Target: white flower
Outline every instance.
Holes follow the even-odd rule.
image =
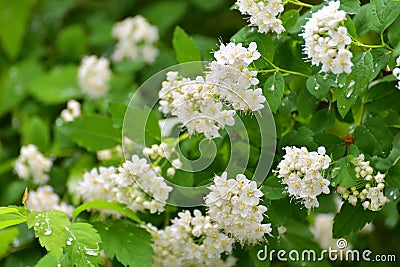
[[[235,265],[235,259],[231,255],[225,260],[221,260],[221,254],[226,253],[231,253],[234,240],[219,231],[218,226],[212,223],[210,217],[202,215],[199,210],[193,210],[193,217],[188,210],[178,213],[178,217],[174,218],[171,225],[162,230],[150,225],[148,227],[153,238],[154,260],[153,267],[167,267],[172,266],[176,267],[197,266],[210,266],[226,267]]]
[[[61,118],[66,122],[70,122],[75,120],[75,118],[79,117],[81,114],[81,106],[79,102],[75,100],[69,100],[67,104],[67,108],[61,111]]]
[[[120,61],[126,58],[133,60],[142,60],[146,62],[152,63],[158,54],[158,50],[153,44],[159,40],[157,27],[150,25],[144,17],[138,15],[134,17],[129,17],[122,21],[117,23],[113,26],[112,33],[113,37],[117,39],[118,42],[115,50],[113,54],[113,59],[116,61]]]
[[[365,161],[365,157],[362,153],[359,156],[352,159],[351,162],[354,166],[355,171],[356,175],[356,184],[362,184],[362,186],[354,187],[350,190],[342,185],[338,186],[337,191],[342,197],[343,199],[348,200],[351,205],[355,206],[358,202],[358,198],[362,203],[363,209],[368,209],[372,211],[379,211],[385,204],[389,200],[384,196],[383,191],[385,186],[384,182],[385,174],[378,172],[374,176],[374,170],[370,165],[370,161]]]
[[[52,160],[48,159],[43,156],[35,145],[30,144],[27,146],[23,146],[20,151],[20,155],[14,164],[14,169],[17,175],[21,178],[26,180],[30,177],[33,177],[33,182],[36,184],[45,184],[50,178],[48,174],[52,166]]]
[[[341,26],[346,18],[346,12],[339,10],[340,2],[330,1],[329,5],[325,6],[312,15],[305,25],[303,31],[300,35],[305,40],[304,51],[308,56],[313,66],[322,64],[321,72],[326,72],[330,71],[335,74],[346,73],[350,73],[353,65],[351,61],[352,53],[345,48],[352,42],[351,38],[347,35],[347,27]]]
[[[28,197],[26,201],[26,205],[29,210],[34,211],[46,212],[52,210],[59,210],[64,212],[71,217],[72,216],[73,206],[69,205],[64,202],[60,202],[60,197],[56,194],[51,186],[46,185],[41,187],[40,187],[35,191],[29,191]]]
[[[205,198],[205,204],[208,209],[208,213],[212,221],[216,223],[220,229],[234,238],[242,245],[245,243],[255,244],[263,240],[265,234],[271,234],[271,224],[263,224],[264,214],[267,210],[266,206],[258,205],[263,194],[257,187],[256,182],[248,180],[243,174],[238,174],[235,179],[227,179],[227,173],[225,172],[220,176],[215,176],[214,180],[214,184],[209,187],[211,191]]]
[[[252,88],[259,83],[257,77],[257,71],[249,70],[249,64],[260,57],[256,43],[252,41],[247,49],[240,44],[229,43],[228,45],[221,44],[219,50],[214,53],[215,60],[210,63],[206,68],[205,77],[199,76],[194,79],[190,79],[182,77],[176,72],[168,72],[166,81],[162,82],[162,87],[159,92],[160,102],[160,111],[167,115],[171,115],[176,116],[179,120],[187,129],[190,134],[197,134],[202,133],[209,139],[220,137],[219,130],[224,127],[234,125],[236,110],[253,112],[262,109],[266,100],[262,93],[262,88]]]
[[[238,0],[236,3],[240,12],[244,15],[248,15],[250,16],[249,20],[252,25],[257,26],[260,33],[274,32],[278,34],[278,35],[285,31],[281,20],[277,18],[284,10],[284,8],[281,0]]]
[[[286,190],[292,198],[300,200],[308,210],[320,206],[317,197],[321,194],[329,194],[329,181],[323,177],[323,171],[327,169],[331,161],[330,157],[325,154],[325,148],[320,146],[316,152],[308,152],[307,148],[285,147],[285,154],[282,161],[278,165],[278,170],[276,171],[278,178],[282,178],[282,183],[286,185]]]
[[[90,56],[85,56],[82,60],[78,70],[78,78],[79,84],[83,91],[91,98],[95,99],[103,96],[107,93],[109,89],[108,82],[110,78],[110,74],[109,63],[108,59],[104,58],[105,57],[98,58],[94,55]]]
[[[396,87],[400,90],[400,55],[398,58],[397,56],[396,63],[396,68],[393,69],[392,73],[396,78],[398,81],[398,83]]]

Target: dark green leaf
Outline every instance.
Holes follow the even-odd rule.
[[[310,129],[315,133],[320,133],[324,131],[329,130],[334,125],[335,121],[335,115],[333,111],[327,108],[326,109],[322,109],[316,112],[312,117],[310,121]]]
[[[379,33],[383,33],[385,29],[391,25],[396,19],[400,14],[400,2],[389,0],[372,0],[367,10],[366,19],[367,26],[372,30]]]
[[[370,76],[370,81],[371,81],[377,77],[381,72],[381,70],[385,69],[387,66],[389,62],[390,56],[390,51],[386,49],[380,48],[378,49],[374,49],[370,51],[372,55],[373,59],[373,63],[374,67],[372,71],[373,73],[371,77]]]
[[[283,193],[284,187],[281,182],[281,179],[279,179],[275,176],[272,176],[267,178],[265,182],[263,184],[262,189],[261,189],[264,194],[264,198],[272,200],[280,199],[286,197],[285,193],[284,195]]]
[[[28,118],[24,122],[21,135],[22,139],[22,144],[24,145],[33,144],[37,146],[39,150],[44,151],[48,148],[50,141],[50,134],[49,123],[46,122],[38,116]]]
[[[317,108],[320,102],[317,98],[312,95],[306,90],[301,90],[298,95],[297,100],[297,106],[299,114],[301,117],[308,118]]]
[[[397,19],[390,27],[388,31],[388,38],[390,43],[392,47],[394,47],[398,44],[400,43],[400,18],[397,18]]]
[[[189,37],[183,29],[178,26],[176,26],[173,36],[173,46],[175,50],[177,61],[180,63],[182,63],[194,61],[201,61],[201,56],[200,52],[198,48],[191,37]]]
[[[56,257],[52,254],[50,253],[48,253],[40,259],[36,264],[35,267],[50,267],[57,266],[58,262]]]
[[[400,93],[398,89],[396,89],[396,82],[379,82],[367,90],[365,97],[365,101],[368,111],[373,112],[379,112],[390,108],[394,108],[398,107],[398,104],[400,100]]]
[[[318,98],[321,98],[327,96],[331,87],[334,83],[333,81],[329,79],[324,79],[323,75],[318,74],[317,75],[309,77],[306,82],[306,87],[309,92],[309,93]]]
[[[275,72],[274,74],[269,77],[266,81],[264,85],[263,91],[272,112],[276,113],[276,112],[281,104],[282,99],[284,91],[284,80],[282,74],[278,72]]]
[[[300,147],[304,146],[308,148],[309,150],[313,150],[317,149],[318,145],[318,144],[314,142],[313,138],[314,134],[311,130],[305,127],[301,127],[297,130],[293,130],[288,133],[283,137],[281,139],[278,146],[279,148],[278,153],[283,147],[288,146],[295,146]]]
[[[359,13],[354,16],[353,21],[357,31],[358,35],[362,36],[362,35],[366,34],[369,30],[369,29],[366,22],[366,14],[370,5],[369,3],[367,4],[362,5],[360,10]]]
[[[69,26],[62,29],[57,38],[56,42],[58,51],[59,51],[60,55],[63,59],[70,60],[78,60],[85,54],[87,45],[85,29],[79,24],[74,24]]]
[[[377,118],[371,118],[362,125],[357,127],[354,133],[354,144],[363,152],[370,155],[376,155],[386,157],[388,156],[392,146],[392,142],[393,138],[392,134],[386,125],[381,119]]]
[[[378,212],[374,212],[369,210],[364,210],[360,203],[355,207],[346,201],[342,206],[340,212],[335,215],[333,227],[333,238],[340,238],[352,232],[355,232],[363,227],[366,223],[370,222],[377,216]]]
[[[0,241],[1,239],[0,246],[0,259],[4,257],[8,252],[12,243],[17,236],[19,235],[19,231],[18,228],[14,227],[13,228],[3,229],[5,230],[0,230]]]
[[[287,31],[289,32],[296,23],[298,20],[300,16],[299,11],[295,9],[288,9],[290,10],[286,10],[280,17],[282,24],[286,30]]]
[[[326,151],[328,155],[332,155],[332,159],[337,159],[343,157],[345,153],[346,145],[344,140],[338,136],[331,133],[319,133],[321,134],[316,134],[314,137],[314,141],[318,144],[325,147],[327,151]]]
[[[121,131],[113,127],[113,122],[111,118],[99,115],[92,114],[80,117],[76,119],[71,123],[67,123],[59,127],[60,132],[64,134],[74,141],[79,145],[87,149],[87,150],[95,152],[99,150],[106,149],[113,147],[121,143],[122,138]]]
[[[105,252],[111,259],[115,257],[120,262],[126,266],[132,266],[151,267],[153,263],[153,256],[154,252],[151,243],[151,236],[143,227],[139,227],[128,221],[120,220],[114,220],[103,223],[96,223],[95,225],[103,241],[103,247]]]

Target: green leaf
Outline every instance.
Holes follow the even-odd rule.
[[[335,115],[333,111],[327,108],[326,109],[322,109],[316,112],[312,117],[310,121],[310,129],[315,133],[320,133],[324,131],[328,130],[332,128],[335,122]]]
[[[5,228],[23,223],[27,221],[27,218],[18,212],[19,213],[15,212],[16,213],[6,213],[0,214],[0,229],[4,229]]]
[[[80,98],[83,94],[77,84],[77,66],[73,65],[66,65],[64,66],[58,66],[48,73],[39,76],[35,79],[31,83],[29,88],[32,95],[38,100],[48,105],[64,103],[73,98]]]
[[[50,141],[50,134],[49,123],[45,122],[44,120],[37,116],[33,116],[25,120],[22,127],[22,131],[21,135],[22,139],[22,144],[24,145],[33,144],[37,146],[39,150],[44,151],[48,148]]]
[[[370,81],[371,81],[377,77],[381,72],[381,70],[385,69],[387,66],[389,62],[390,56],[389,50],[381,48],[377,49],[373,49],[370,51],[373,57],[373,63],[374,67],[372,71],[373,73],[371,77],[370,76]]]
[[[0,207],[0,215],[3,214],[15,213],[19,213],[18,209],[10,207]]]
[[[86,53],[87,41],[87,35],[83,27],[79,24],[74,24],[66,27],[62,29],[58,35],[56,40],[57,48],[62,58],[68,60],[78,60]]]
[[[127,107],[125,104],[117,102],[110,102],[108,106],[108,109],[111,115],[116,127],[122,127],[125,114]]]
[[[35,267],[44,267],[57,266],[58,262],[56,257],[52,254],[50,253],[48,253],[40,259],[36,264]]]
[[[99,232],[99,233],[103,241],[103,248],[105,252],[111,259],[115,257],[120,262],[125,266],[132,266],[151,267],[153,263],[153,256],[154,252],[151,243],[152,237],[145,229],[125,220],[114,220],[103,223],[99,222],[94,225]]]
[[[109,202],[102,200],[95,200],[93,201],[87,202],[75,208],[73,212],[73,220],[75,221],[79,214],[83,212],[88,209],[103,209],[116,211],[138,223],[142,223],[142,222],[139,218],[131,209],[127,208],[123,204],[119,203]]]
[[[373,68],[373,60],[372,56],[370,52],[366,52],[355,55],[352,59],[354,65],[351,73],[347,76],[346,81],[342,88],[335,88],[334,95],[337,99],[337,105],[339,113],[344,118],[356,102],[359,96],[363,94],[366,89],[371,77]]]
[[[300,91],[297,98],[297,105],[299,116],[304,117],[302,118],[307,118],[312,114],[314,113],[318,106],[320,102],[317,98],[312,95],[306,90],[300,90]]]
[[[390,43],[392,47],[394,47],[398,44],[400,43],[400,16],[390,27],[388,31],[388,38]]]
[[[381,119],[377,118],[371,118],[362,125],[358,126],[355,130],[354,135],[354,144],[363,152],[370,155],[374,155],[386,157],[388,156],[392,146],[393,137],[392,134],[385,123]]]
[[[121,143],[122,138],[121,131],[113,127],[114,124],[111,118],[101,115],[91,114],[82,116],[74,120],[73,122],[67,123],[59,127],[60,132],[67,136],[79,145],[85,148],[90,151],[95,152],[99,150],[107,149],[115,146]]]
[[[279,150],[286,146],[306,147],[310,150],[314,150],[318,148],[318,144],[314,142],[313,138],[314,134],[311,130],[305,127],[301,127],[296,130],[293,130],[288,133],[283,137],[281,139],[278,146]]]
[[[103,262],[102,258],[100,254],[100,243],[102,243],[100,236],[96,230],[91,224],[78,222],[79,223],[74,223],[67,227],[66,228],[67,233],[63,242],[66,246],[65,247],[65,251],[71,264],[70,266],[84,267],[88,267],[97,266]],[[122,240],[125,236],[119,236]]]
[[[333,176],[333,181],[337,183],[339,185],[345,186],[345,187],[349,188],[356,185],[356,177],[355,168],[353,164],[348,161],[347,157],[340,159],[335,165],[333,171],[332,178]]]
[[[180,63],[182,63],[194,61],[201,61],[201,56],[200,51],[191,37],[187,35],[187,34],[183,29],[178,26],[176,26],[176,27],[173,34],[173,40],[172,40],[176,55],[177,61]]]
[[[360,1],[358,0],[341,0],[340,3],[340,9],[346,11],[347,14],[356,14],[360,11],[361,5]]]
[[[364,210],[361,204],[359,204],[355,207],[346,201],[342,206],[340,212],[336,214],[334,218],[333,231],[333,238],[340,238],[352,232],[355,232],[360,229],[366,224],[370,222],[377,216],[378,212],[374,212],[369,210]]]
[[[396,82],[379,82],[371,87],[366,93],[364,101],[365,101],[368,111],[373,112],[380,112],[388,109],[397,107],[400,100],[400,96],[399,91],[396,87]]]
[[[369,29],[366,22],[366,15],[367,11],[369,8],[370,4],[369,3],[367,4],[362,5],[360,11],[354,16],[353,21],[356,28],[357,33],[361,36],[365,34],[369,31]]]
[[[0,259],[7,255],[8,252],[10,248],[10,246],[14,240],[19,234],[19,232],[18,228],[14,227],[13,228],[3,229],[5,230],[0,230],[0,241],[1,239],[0,246]]]
[[[276,112],[281,104],[282,99],[284,91],[284,79],[281,73],[277,72],[273,72],[275,73],[269,77],[266,81],[264,85],[263,91],[272,112],[276,113]]]
[[[317,74],[317,75],[309,77],[306,82],[306,87],[309,93],[318,98],[322,98],[328,95],[329,91],[331,87],[334,83],[335,82],[329,79],[324,79],[323,75]]]
[[[164,35],[171,26],[176,25],[179,20],[184,16],[187,9],[188,4],[187,2],[169,1],[158,1],[140,11],[142,15],[148,19],[151,24],[158,26],[159,31],[160,35]],[[165,15],[168,14],[168,16]]]
[[[257,67],[263,67],[268,66],[263,57],[269,60],[269,61],[273,61],[274,57],[274,43],[272,39],[269,35],[259,33],[256,28],[247,26],[246,26],[241,29],[234,35],[232,36],[230,40],[235,43],[242,43],[246,47],[252,42],[256,42],[257,46],[257,49],[260,53],[262,57],[255,62]]]
[[[37,0],[24,0],[14,1],[4,0],[0,0],[0,37],[1,45],[9,57],[9,58],[14,59],[18,56],[23,42],[23,38],[26,30],[29,19],[30,12],[36,1]]]
[[[290,29],[295,25],[298,20],[300,16],[299,11],[295,9],[290,9],[281,14],[280,18],[284,27],[288,32],[292,30]]]
[[[388,0],[372,0],[367,10],[366,17],[366,21],[367,25],[370,29],[379,33],[383,33],[385,29],[391,25],[396,19],[400,14],[400,2],[396,1]]]
[[[146,140],[146,144],[150,145],[155,143],[159,141],[161,136],[161,131],[158,123],[158,119],[154,112],[146,108],[143,109],[129,105],[126,111],[124,122],[124,126],[123,131],[125,136],[129,138],[135,142],[143,142],[143,140]]]
[[[346,145],[345,141],[341,138],[338,136],[331,133],[319,133],[321,134],[316,134],[314,137],[314,141],[318,144],[325,147],[327,151],[326,152],[328,155],[332,155],[333,159],[337,159],[343,157],[345,153]]]
[[[263,184],[262,189],[261,189],[264,194],[264,198],[272,200],[280,199],[285,197],[287,196],[283,193],[284,187],[281,182],[281,178],[279,180],[277,176],[272,176],[267,178],[265,182]]]
[[[28,227],[31,228],[33,227],[35,231],[35,235],[39,240],[40,244],[44,247],[58,259],[60,258],[63,252],[63,248],[66,245],[64,241],[65,236],[66,232],[66,227],[70,224],[69,220],[67,216],[64,212],[56,210],[52,210],[48,212],[31,212],[28,218]]]
[[[30,59],[19,62],[8,69],[2,69],[2,75],[0,81],[0,116],[8,112],[14,108],[24,100],[28,94],[29,83],[36,77],[42,74],[42,68],[40,63],[35,60]]]

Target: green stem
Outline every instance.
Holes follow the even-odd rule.
[[[299,6],[304,7],[311,8],[314,6],[306,3],[304,3],[303,2],[296,0],[288,0],[287,3],[289,3]]]
[[[358,42],[360,41],[353,40],[353,44],[359,47],[363,47],[372,49],[373,48],[385,48],[389,50],[393,51],[393,49],[385,43],[384,43],[382,39],[382,44],[377,45],[365,44]]]
[[[273,69],[263,70],[256,70],[260,73],[264,73],[277,72],[277,71],[279,72],[296,75],[301,76],[307,78],[309,77],[309,75],[302,73],[294,71],[283,69],[279,67],[274,64],[269,60],[267,58],[263,57],[263,59],[267,61],[267,63],[273,67]]]

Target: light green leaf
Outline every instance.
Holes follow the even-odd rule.
[[[280,18],[284,27],[288,32],[292,30],[290,29],[295,25],[298,20],[300,16],[299,11],[295,9],[290,9],[281,14]]]
[[[57,37],[56,44],[61,57],[66,60],[78,60],[86,53],[87,41],[87,35],[84,28],[79,24],[74,24],[66,27],[61,30]]]
[[[340,212],[336,214],[334,218],[333,231],[333,238],[340,238],[352,232],[355,232],[363,227],[366,223],[370,222],[377,216],[378,212],[374,212],[369,210],[364,210],[360,203],[355,207],[346,201],[342,206]]]
[[[95,200],[93,201],[87,202],[77,207],[73,212],[73,220],[77,220],[76,219],[79,215],[81,213],[88,209],[103,209],[116,211],[138,223],[142,223],[142,222],[138,216],[130,209],[125,207],[126,206],[120,203],[110,202],[109,202],[102,200]]]
[[[40,259],[35,265],[35,267],[53,267],[57,266],[58,262],[56,257],[52,254],[50,253],[48,253]]]
[[[6,213],[0,214],[0,229],[4,229],[5,228],[23,223],[27,221],[27,218],[18,212],[19,213]]]
[[[264,194],[264,198],[272,200],[280,199],[286,197],[286,194],[283,193],[284,187],[281,182],[281,179],[278,179],[277,176],[272,176],[267,178],[265,182],[263,184],[262,189],[261,189]]]
[[[3,214],[15,213],[19,213],[18,209],[10,207],[0,207],[0,215]]]
[[[390,51],[386,49],[380,48],[378,49],[373,49],[370,51],[373,57],[373,65],[374,67],[372,71],[373,72],[371,78],[370,76],[370,81],[371,81],[377,77],[381,72],[381,70],[385,69],[388,65],[390,57]]]
[[[97,266],[103,262],[102,258],[100,254],[100,243],[102,243],[100,236],[96,230],[91,224],[78,222],[79,223],[74,223],[65,228],[67,233],[63,242],[66,246],[65,247],[65,251],[71,264],[70,266],[85,267],[90,267]],[[119,236],[122,240],[125,236]]]
[[[77,118],[73,122],[64,124],[59,128],[60,132],[67,136],[79,145],[85,148],[90,151],[95,152],[99,150],[107,149],[115,146],[121,143],[122,137],[121,131],[113,127],[114,124],[111,118],[100,115],[92,114]]]
[[[400,2],[391,0],[372,0],[367,10],[366,17],[366,21],[367,25],[370,29],[379,33],[383,33],[385,29],[391,25],[396,19],[400,14]]]
[[[70,224],[69,220],[67,216],[64,212],[56,210],[52,210],[48,212],[31,212],[28,218],[28,227],[31,228],[33,227],[35,231],[35,235],[39,240],[40,244],[44,247],[58,259],[60,258],[63,252],[63,248],[66,245],[64,240],[66,232],[66,227]]]
[[[176,55],[177,61],[180,63],[182,63],[194,61],[201,61],[201,56],[200,51],[191,37],[187,35],[187,34],[183,29],[178,26],[176,26],[173,36],[173,40],[172,40]]]
[[[356,14],[360,11],[361,5],[360,1],[358,0],[341,0],[340,3],[340,9],[346,11],[347,14]]]
[[[19,235],[19,231],[18,228],[14,227],[13,228],[3,229],[5,230],[0,230],[0,241],[1,239],[0,246],[0,259],[4,257],[6,255],[10,248],[11,243],[13,242],[15,238]]]
[[[36,1],[37,0],[22,0],[14,1],[4,0],[0,0],[0,37],[1,45],[5,51],[11,59],[15,59],[18,55],[21,48],[24,35],[27,28],[27,24],[29,19],[30,12]]]
[[[105,252],[111,259],[115,257],[120,262],[125,266],[132,266],[151,267],[153,263],[153,256],[154,252],[151,243],[151,235],[144,229],[126,220],[116,220],[112,221],[108,221],[104,223],[99,222],[94,225],[98,231],[103,241],[103,247]]]
[[[77,66],[73,65],[66,65],[64,66],[58,66],[48,73],[41,75],[34,79],[30,85],[30,93],[38,100],[46,104],[50,105],[63,103],[73,98],[80,98],[83,94],[77,84]]]
[[[264,85],[263,91],[272,112],[276,113],[276,112],[281,104],[282,99],[284,91],[284,79],[281,73],[277,72],[274,73],[274,74],[269,77],[266,81]]]
[[[375,155],[380,156],[387,157],[392,147],[393,136],[385,123],[381,119],[377,118],[371,118],[362,125],[358,126],[355,130],[354,135],[354,144],[363,152],[369,155]]]

